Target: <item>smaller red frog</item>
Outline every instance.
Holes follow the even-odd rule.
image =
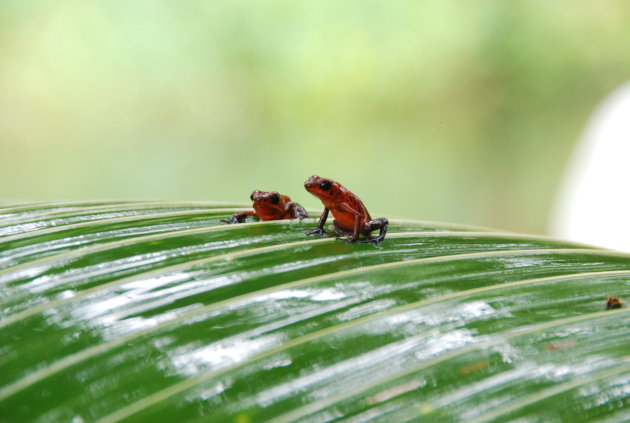
[[[290,219],[296,218],[300,219],[308,217],[307,213],[304,208],[297,203],[292,202],[289,196],[282,195],[277,192],[267,192],[256,190],[249,196],[253,202],[254,211],[245,211],[240,213],[236,213],[228,220],[221,220],[222,222],[232,224],[244,222],[247,216],[255,216],[264,221]]]
[[[384,218],[372,219],[368,211],[359,198],[336,181],[313,175],[305,183],[305,189],[320,199],[325,207],[317,226],[306,234],[318,234],[323,235],[325,232],[323,228],[328,216],[329,210],[333,215],[335,219],[330,228],[341,235],[348,235],[345,242],[371,242],[378,243],[384,240],[388,227],[388,220]],[[371,232],[377,229],[381,229],[378,237],[371,237]],[[366,238],[360,239],[362,233]]]

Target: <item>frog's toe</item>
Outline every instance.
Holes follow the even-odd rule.
[[[317,234],[321,236],[325,236],[323,235],[327,233],[326,232],[324,229],[317,227],[316,228],[310,229],[306,229],[307,232],[306,233],[307,237],[309,235]]]
[[[377,244],[383,241],[385,237],[385,234],[383,234],[378,236],[374,238],[372,238],[371,237],[370,242],[375,242],[373,243]]]
[[[359,239],[354,242],[361,243],[372,243],[377,244],[381,242],[385,238],[383,237],[380,236],[376,237],[368,237]]]

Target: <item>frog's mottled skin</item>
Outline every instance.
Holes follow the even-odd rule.
[[[223,222],[232,224],[244,222],[247,216],[255,216],[264,221],[290,219],[296,218],[301,219],[309,216],[304,208],[297,203],[292,202],[289,196],[283,195],[276,192],[267,192],[256,190],[249,196],[253,202],[254,211],[246,211],[234,214],[229,220],[222,220]]]

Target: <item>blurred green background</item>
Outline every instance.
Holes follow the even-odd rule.
[[[303,181],[313,173],[338,180],[362,198],[374,216],[403,217],[473,224],[534,233],[544,233],[553,198],[568,157],[592,111],[605,96],[630,77],[630,2],[624,1],[561,0],[485,1],[428,0],[370,1],[282,1],[0,0],[0,198],[4,200],[135,199],[202,200],[248,202],[252,189],[277,190],[308,207],[321,209],[321,204],[303,189]]]

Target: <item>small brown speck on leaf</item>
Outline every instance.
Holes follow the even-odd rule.
[[[618,297],[613,296],[609,296],[607,300],[606,307],[608,309],[614,309],[624,307],[622,306],[626,304],[626,302],[622,300]]]
[[[566,349],[574,347],[574,346],[578,344],[574,341],[562,341],[564,342],[559,342],[553,343],[547,346],[546,350],[550,351]]]
[[[467,366],[460,368],[460,373],[465,375],[484,368],[489,366],[489,364],[490,364],[488,360],[483,360],[471,364]]]

